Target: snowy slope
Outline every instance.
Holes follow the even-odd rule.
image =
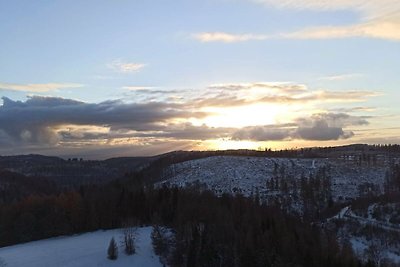
[[[219,195],[223,193],[241,193],[246,196],[248,196],[257,189],[261,196],[276,194],[267,188],[266,182],[274,177],[279,176],[279,171],[281,167],[285,167],[285,175],[289,177],[293,177],[299,182],[303,174],[306,178],[311,174],[315,175],[318,170],[325,167],[331,180],[333,198],[336,200],[340,198],[356,198],[359,194],[359,186],[369,183],[376,185],[379,191],[383,190],[386,167],[373,167],[357,166],[353,163],[331,159],[313,159],[246,157],[224,156],[216,156],[201,159],[188,161],[173,165],[169,169],[166,174],[165,179],[161,184],[166,183],[182,187],[195,184],[199,184],[205,186]],[[278,175],[276,172],[276,166],[278,166]]]
[[[365,208],[365,207],[354,210],[349,206],[342,209],[337,215],[327,221],[336,220],[340,220],[340,233],[340,238],[349,240],[352,246],[354,251],[359,258],[364,260],[369,258],[368,248],[372,246],[379,252],[380,257],[388,259],[396,263],[400,264],[400,239],[398,238],[400,235],[400,224],[388,219],[397,214],[398,209],[397,204],[391,203],[381,204],[383,203],[375,203]],[[385,208],[385,212],[380,212],[381,216],[377,216],[376,210]],[[393,210],[388,209],[392,206]]]
[[[110,240],[113,236],[118,243],[122,238],[122,234],[121,230],[100,231],[68,237],[61,237],[27,243],[3,248],[0,248],[0,258],[5,262],[7,267],[22,267],[26,266],[33,267],[56,267],[103,266],[113,266],[117,267],[132,266],[143,267],[141,266],[152,267],[162,266],[158,257],[154,254],[151,242],[151,227],[138,228],[136,243],[136,254],[127,257],[123,252],[123,248],[119,246],[119,258],[115,261],[107,260],[107,248]]]
[[[355,253],[360,259],[364,260],[368,258],[367,251],[368,247],[374,242],[377,243],[381,241],[373,240],[369,240],[369,241],[364,238],[356,237],[352,236],[350,239],[350,243]],[[388,259],[393,262],[397,264],[399,264],[400,262],[400,258],[399,251],[395,251],[397,250],[390,247],[388,248],[381,248],[381,251],[380,251],[382,259]]]

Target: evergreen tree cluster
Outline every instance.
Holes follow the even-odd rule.
[[[227,195],[218,198],[210,192],[189,189],[167,188],[154,189],[150,187],[135,186],[127,184],[115,183],[106,187],[95,187],[83,188],[79,191],[44,197],[31,197],[0,209],[0,240],[2,246],[52,236],[103,229],[117,228],[133,217],[141,224],[148,224],[158,223],[169,227],[175,231],[174,245],[167,245],[162,242],[155,244],[157,251],[170,266],[332,266],[362,266],[351,254],[344,257],[344,253],[334,237],[302,222],[297,218],[286,215],[277,207],[257,203],[251,198]],[[116,241],[111,240],[108,252],[110,259],[117,257]],[[153,235],[165,236],[161,230]]]

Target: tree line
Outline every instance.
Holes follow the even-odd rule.
[[[135,219],[139,224],[148,225],[156,224],[166,226],[172,229],[176,238],[170,252],[164,257],[170,266],[364,266],[354,256],[351,250],[338,244],[334,236],[286,214],[279,208],[272,205],[263,205],[251,198],[246,198],[240,195],[235,196],[227,195],[218,198],[210,192],[193,189],[182,189],[165,187],[156,189],[136,181],[129,183],[115,182],[106,186],[98,186],[82,187],[78,190],[50,196],[31,196],[12,204],[0,206],[0,245],[3,246],[60,235],[121,227],[125,221]]]

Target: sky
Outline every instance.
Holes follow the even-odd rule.
[[[172,1],[134,0],[88,0],[82,1],[66,0],[12,1],[0,0],[0,139],[0,155],[41,154],[99,159],[117,156],[148,156],[175,150],[254,149],[276,149],[341,145],[355,143],[381,144],[400,143],[400,74],[400,2],[396,0],[179,0]]]

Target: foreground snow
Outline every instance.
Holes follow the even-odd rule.
[[[21,267],[25,266],[34,267],[51,267],[55,266],[59,267],[100,266],[138,266],[155,267],[162,266],[158,257],[154,254],[151,242],[151,227],[138,228],[136,243],[136,255],[128,256],[123,253],[123,247],[119,246],[119,258],[115,261],[107,260],[107,248],[110,240],[113,236],[118,242],[122,239],[122,234],[121,230],[116,230],[100,231],[68,237],[61,237],[38,241],[2,248],[0,248],[0,258],[5,262],[7,267]]]

